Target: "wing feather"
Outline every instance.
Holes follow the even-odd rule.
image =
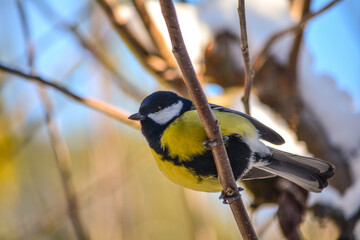
[[[258,131],[260,135],[260,138],[274,144],[279,145],[280,145],[286,142],[285,141],[277,132],[263,124],[254,118],[244,113],[230,109],[228,108],[213,104],[210,104],[210,107],[215,110],[226,112],[230,112],[236,114],[237,114],[248,119],[255,127]]]

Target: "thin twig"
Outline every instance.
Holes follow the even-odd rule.
[[[302,30],[309,21],[317,16],[318,16],[342,0],[333,0],[327,4],[319,10],[313,13],[308,14],[308,15],[301,19],[301,21],[272,35],[272,36],[266,43],[262,49],[254,60],[252,66],[255,71],[257,71],[262,67],[265,62],[267,58],[267,55],[270,49],[273,45],[273,44],[284,36],[290,33],[295,33]]]
[[[67,202],[70,218],[76,235],[79,240],[83,240],[90,239],[88,233],[85,229],[83,221],[81,219],[77,197],[72,178],[71,169],[71,159],[65,142],[58,132],[57,127],[52,117],[53,110],[52,105],[46,91],[39,84],[38,89],[44,107],[46,119],[46,124],[51,141],[62,182],[62,184]],[[22,25],[22,27],[27,48],[28,64],[31,69],[32,74],[34,74],[33,64],[35,57],[35,52],[30,33],[27,18],[22,1],[18,0],[17,5]]]
[[[166,61],[167,65],[171,68],[176,68],[176,62],[173,55],[172,54],[167,47],[164,39],[163,36],[149,14],[143,1],[144,0],[132,0],[136,10],[137,10],[138,14],[144,25],[153,43],[156,47],[159,52],[160,56]]]
[[[242,54],[244,62],[244,89],[245,87],[244,95],[242,98],[243,103],[245,108],[245,112],[250,115],[250,109],[249,102],[254,74],[253,70],[251,69],[250,62],[248,43],[247,36],[246,22],[245,5],[244,0],[238,0],[238,12],[240,25],[241,39],[241,46]]]
[[[130,113],[113,105],[97,99],[84,97],[78,95],[70,90],[65,86],[61,84],[43,78],[39,76],[28,74],[20,70],[6,66],[0,63],[0,70],[9,73],[19,76],[23,78],[38,82],[55,89],[76,101],[89,107],[105,114],[135,129],[139,129],[140,127],[139,123],[129,120],[128,117]]]
[[[223,190],[226,196],[232,196],[235,200],[229,202],[231,208],[239,229],[244,239],[257,239],[255,232],[251,224],[240,195],[234,177],[229,161],[220,130],[220,126],[218,121],[211,110],[201,86],[198,80],[185,46],[177,18],[175,9],[172,0],[160,0],[161,9],[169,32],[173,48],[173,52],[183,74],[184,75],[185,83],[203,124],[209,140],[218,144],[211,146],[217,169],[219,180],[224,190]]]

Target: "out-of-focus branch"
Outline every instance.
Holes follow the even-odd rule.
[[[116,12],[117,2],[114,0],[97,0],[97,2],[101,7],[104,11],[108,17],[111,23],[120,36],[123,38],[127,46],[140,58],[145,58],[149,56],[150,54],[141,43],[134,35],[130,30],[125,23],[122,22],[117,20]]]
[[[142,89],[138,87],[124,77],[116,66],[116,65],[107,55],[104,50],[102,46],[96,42],[92,41],[86,37],[78,30],[78,25],[70,24],[61,19],[57,25],[60,28],[73,34],[78,40],[82,47],[92,54],[93,57],[117,80],[116,83],[118,83],[121,89],[130,96],[140,101],[148,94],[144,93]],[[59,19],[56,12],[46,2],[42,2],[34,1],[33,3],[47,19]]]
[[[133,128],[138,129],[140,128],[140,125],[134,121],[128,120],[130,113],[113,105],[107,103],[103,101],[97,99],[84,97],[78,95],[74,93],[65,86],[55,82],[56,81],[51,81],[43,78],[39,76],[28,74],[20,70],[6,66],[0,63],[0,70],[9,73],[19,76],[23,78],[38,82],[55,89],[76,101],[91,108],[103,113]]]
[[[291,79],[297,78],[296,76],[296,72],[298,65],[298,57],[300,50],[303,37],[304,28],[305,24],[296,32],[296,34],[291,51],[290,50],[289,62],[287,70],[290,73],[288,77],[289,77],[289,81],[288,82],[293,84],[297,82],[295,81],[291,81]],[[310,7],[311,0],[301,0],[301,7],[298,11],[300,12],[296,15],[300,15],[300,19],[306,18],[304,17],[309,15]]]
[[[19,153],[32,139],[43,125],[43,123],[39,120],[35,121],[37,122],[28,123],[26,128],[20,132],[23,132],[14,146],[11,154],[13,156]],[[82,63],[84,59],[80,59],[77,63],[75,63],[73,67],[66,73],[64,79],[68,79],[68,75],[69,77]],[[61,107],[63,106],[57,106],[57,111],[53,113],[52,118],[62,110]]]
[[[300,22],[293,25],[278,32],[274,34],[270,38],[259,53],[254,60],[252,65],[253,69],[257,72],[264,64],[267,58],[268,53],[270,49],[276,41],[277,41],[286,35],[291,33],[295,33],[301,31],[302,31],[307,23],[314,18],[320,15],[327,10],[334,6],[334,5],[343,0],[333,0],[327,4],[319,10],[315,12],[311,13],[308,14],[301,19]]]
[[[39,89],[45,110],[46,121],[48,130],[56,160],[60,175],[67,203],[68,212],[77,237],[79,239],[85,240],[90,238],[88,233],[85,229],[83,221],[81,219],[77,195],[74,185],[71,170],[71,160],[69,152],[66,144],[64,140],[61,136],[56,125],[53,117],[52,116],[54,111],[48,95],[47,94],[45,89]]]
[[[31,40],[29,26],[28,28],[28,23],[27,16],[24,9],[23,5],[23,1],[19,0],[16,1],[16,2],[21,24],[24,37],[24,40],[26,44],[26,49],[28,64],[31,69],[33,68],[34,58],[34,48]]]
[[[211,110],[201,86],[198,80],[187,52],[183,39],[172,0],[161,0],[160,3],[163,16],[167,25],[173,48],[173,52],[183,74],[187,88],[202,121],[209,140],[216,143],[215,146],[211,146],[217,169],[218,176],[224,192],[226,196],[230,196],[235,199],[229,202],[230,206],[241,233],[244,239],[257,239],[255,232],[252,226],[244,206],[234,178],[227,154],[222,138],[218,121]]]
[[[83,221],[81,219],[77,196],[73,181],[73,178],[71,172],[71,160],[69,152],[66,144],[64,140],[61,136],[58,130],[53,117],[53,108],[45,89],[40,89],[44,92],[41,93],[45,110],[46,110],[46,121],[52,145],[55,155],[65,195],[67,202],[67,206],[71,220],[75,230],[78,239],[84,239],[82,240],[90,239],[88,232],[85,229]]]
[[[88,232],[85,229],[84,224],[81,218],[78,204],[77,197],[72,178],[71,169],[71,159],[65,142],[58,132],[56,125],[52,117],[53,110],[52,105],[45,89],[44,89],[39,84],[38,88],[39,94],[43,103],[46,119],[46,124],[51,141],[62,182],[62,184],[67,202],[70,218],[76,235],[79,240],[85,240],[90,239]],[[35,53],[34,47],[31,40],[30,29],[29,31],[27,16],[22,1],[18,0],[17,3],[18,10],[20,17],[24,34],[24,37],[27,47],[28,64],[31,69],[32,74],[34,74],[33,66]]]
[[[114,28],[118,33],[122,37],[129,48],[134,54],[141,65],[153,75],[159,82],[165,86],[170,86],[180,93],[187,94],[184,83],[176,68],[173,68],[167,64],[167,62],[155,55],[153,55],[146,51],[142,51],[141,49],[146,49],[141,45],[134,43],[127,35],[133,36],[133,35],[126,25],[119,20],[117,9],[118,3],[114,0],[97,0],[98,3],[104,11]],[[138,42],[137,39],[133,41]],[[161,64],[156,63],[154,64],[155,61]],[[156,67],[161,66],[159,69]]]
[[[355,240],[354,231],[356,225],[360,218],[360,206],[351,217],[346,220],[345,224],[343,224],[342,232],[341,233],[338,239],[341,240],[347,240],[352,239],[350,240]]]
[[[318,203],[307,210],[311,211],[317,217],[321,219],[322,218],[327,218],[332,220],[339,227],[340,233],[340,234],[337,239],[342,240],[354,240],[355,238],[354,233],[354,229],[356,225],[360,218],[360,207],[357,208],[357,209],[350,217],[346,218],[342,210],[332,206],[327,205],[320,203]]]
[[[244,0],[238,0],[238,12],[240,25],[241,39],[241,47],[244,64],[244,89],[245,87],[244,95],[242,98],[243,103],[245,108],[245,112],[250,115],[250,109],[249,102],[254,74],[253,70],[251,68],[250,63],[249,50],[247,36],[246,22],[245,5]]]
[[[114,62],[106,55],[104,51],[99,44],[97,44],[84,37],[78,30],[76,26],[67,26],[71,32],[75,35],[83,47],[89,51],[102,65],[106,69],[119,81],[116,81],[120,86],[122,90],[130,96],[134,97],[136,100],[140,100],[144,99],[146,95],[141,88],[137,87],[126,79],[125,77],[121,76],[121,74],[117,68]]]
[[[167,65],[171,68],[176,68],[176,62],[172,53],[171,53],[167,47],[164,39],[163,36],[149,14],[143,1],[144,0],[132,0],[136,10],[137,10],[138,14],[144,25],[153,43],[156,47],[159,52],[160,56],[166,61]]]

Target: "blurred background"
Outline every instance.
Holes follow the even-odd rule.
[[[0,69],[0,133],[0,239],[185,239],[208,240],[241,238],[229,207],[218,200],[218,195],[187,190],[167,180],[158,170],[147,145],[138,128],[127,121],[126,116],[137,111],[141,100],[153,91],[168,89],[188,97],[180,72],[171,52],[170,42],[158,1],[136,0],[129,1],[105,0],[52,1],[40,0],[2,0],[0,4]],[[289,152],[318,157],[329,161],[336,166],[336,174],[322,194],[311,194],[279,178],[241,183],[245,190],[242,194],[259,239],[360,239],[360,177],[360,26],[360,4],[355,0],[332,1],[326,0],[246,0],[247,29],[251,62],[255,75],[250,102],[251,115],[280,133],[287,143],[280,148]],[[241,100],[244,90],[243,63],[240,46],[240,29],[236,1],[232,0],[175,1],[178,17],[187,48],[199,78],[210,102],[245,111]],[[20,76],[18,72],[41,77],[45,80],[67,87],[61,92]],[[117,106],[117,117],[106,115],[104,106]],[[70,92],[83,98],[71,98],[63,92]],[[90,108],[88,99],[101,102]]]

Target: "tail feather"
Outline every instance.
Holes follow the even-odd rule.
[[[271,159],[268,165],[262,166],[258,168],[262,168],[261,169],[277,175],[289,180],[302,187],[310,191],[315,192],[321,192],[328,184],[328,179],[334,175],[334,167],[329,163],[320,159],[307,157],[296,155],[281,151],[276,149],[270,148],[273,154]]]

